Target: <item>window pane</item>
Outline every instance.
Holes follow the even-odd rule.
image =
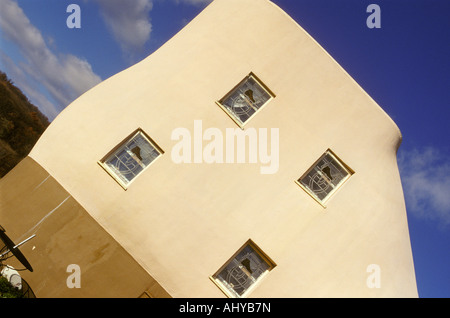
[[[132,180],[150,164],[155,159],[160,155],[160,153],[141,132],[139,132],[129,140],[110,156],[105,161],[105,163],[110,169],[123,183],[127,184]]]
[[[234,257],[216,277],[229,291],[239,297],[243,295],[258,279],[263,273],[271,269],[271,264],[267,263],[249,243]]]
[[[221,104],[236,118],[242,123],[244,123],[260,108],[272,97],[252,76],[248,76],[243,82],[221,101]]]
[[[350,173],[328,152],[321,157],[317,164],[310,169],[304,177],[298,180],[301,184],[312,192],[312,194],[322,201],[347,177]]]

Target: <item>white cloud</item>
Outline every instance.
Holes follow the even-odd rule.
[[[18,77],[11,76],[18,86],[23,88],[26,95],[31,98],[36,97],[41,104],[38,105],[51,120],[54,116],[56,107],[60,111],[80,95],[101,81],[100,77],[94,73],[88,62],[70,54],[59,54],[48,47],[40,31],[33,26],[15,0],[0,0],[0,4],[2,8],[0,19],[0,27],[5,37],[17,46],[24,60],[20,65],[21,72],[16,68],[12,68],[10,62],[6,61],[4,65],[10,65],[9,70],[15,73]],[[37,90],[41,85],[49,92],[54,103]],[[58,107],[52,105],[57,102]]]
[[[408,210],[417,216],[437,221],[444,225],[450,224],[450,162],[447,156],[443,155],[439,150],[430,147],[422,150],[399,151],[399,166]]]
[[[149,40],[152,29],[152,27],[149,14],[153,7],[153,3],[152,0],[135,0],[131,1],[123,0],[96,0],[100,7],[102,16],[106,25],[111,32],[125,54],[132,59],[135,52],[138,52],[142,50],[146,42]]]
[[[31,22],[15,0],[0,0],[0,28],[4,37],[18,48],[23,58],[23,62],[12,61],[3,51],[0,57],[5,68],[4,71],[51,120],[64,108],[80,95],[101,81],[100,77],[94,72],[89,62],[76,56],[68,54],[62,54],[57,51],[54,39],[42,34]],[[149,40],[152,30],[150,14],[155,0],[95,0],[98,4],[104,21],[130,62],[134,60],[135,54],[139,54]],[[183,3],[191,5],[206,5],[212,0],[170,0],[176,3]]]
[[[155,1],[168,1],[166,0],[135,0],[131,1],[127,0],[94,0],[98,4],[105,24],[114,37],[128,61],[133,63],[136,58],[143,50],[145,45],[149,40],[153,29],[151,22],[151,13]],[[170,0],[177,4],[183,3],[190,5],[206,5],[212,2],[212,0]]]

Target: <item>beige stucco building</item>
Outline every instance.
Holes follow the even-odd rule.
[[[20,249],[34,267],[34,272],[20,272],[39,297],[418,297],[405,206],[396,157],[401,138],[400,130],[387,115],[319,44],[282,10],[268,0],[215,0],[179,33],[146,59],[97,85],[69,105],[50,125],[26,159],[0,181],[0,223],[16,242],[32,234],[37,235]],[[68,288],[71,264],[79,265],[81,288]],[[241,134],[247,134],[245,148],[238,142],[244,140]],[[241,149],[248,150],[247,156],[239,158]]]

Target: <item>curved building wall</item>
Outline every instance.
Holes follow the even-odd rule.
[[[30,154],[78,203],[101,228],[112,238],[172,297],[224,297],[224,292],[210,279],[250,238],[276,265],[258,284],[248,296],[257,297],[417,297],[413,264],[403,195],[395,154],[402,139],[398,128],[386,114],[359,86],[302,28],[269,0],[216,0],[174,37],[148,58],[103,82],[77,99],[58,116],[42,136]],[[180,128],[190,131],[193,145],[196,134],[215,127],[225,138],[227,128],[240,128],[216,103],[252,71],[275,96],[244,127],[244,131],[277,128],[279,160],[275,174],[261,174],[261,163],[175,163],[171,152],[179,142],[171,137]],[[125,189],[98,163],[136,129],[142,129],[164,152]],[[355,173],[333,195],[324,207],[311,197],[296,182],[328,148]],[[367,267],[376,264],[381,271],[381,288],[369,288]]]

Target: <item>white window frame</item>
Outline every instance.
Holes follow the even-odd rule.
[[[242,129],[244,129],[244,126],[258,113],[274,98],[275,98],[275,94],[253,73],[251,72],[221,99],[215,103]],[[244,122],[232,111],[223,103],[227,99],[237,91],[246,81],[250,79],[250,78],[254,80],[263,91],[269,95],[269,98],[265,101],[263,105],[256,109],[253,114],[248,117]],[[243,97],[247,100],[248,98]]]
[[[210,276],[210,280],[229,298],[243,298],[247,297],[276,266],[276,265],[255,243],[250,239],[249,239],[215,274]],[[234,289],[221,279],[219,277],[223,270],[240,255],[240,254],[248,245],[263,261],[268,267],[265,271],[260,274],[256,279],[251,278],[253,282],[245,291],[242,295],[239,295]]]
[[[102,159],[98,163],[124,190],[127,190],[131,183],[154,163],[164,152],[143,130],[139,128],[120,143]],[[152,148],[158,152],[158,155],[150,162],[146,165],[140,162],[138,158],[134,158],[137,164],[141,165],[142,169],[130,180],[120,175],[120,172],[110,166],[108,163],[115,155],[118,160],[120,160],[117,156],[117,154],[123,151],[127,144],[138,136],[142,137]]]
[[[326,208],[327,203],[334,195],[348,180],[355,172],[328,148],[311,167],[299,178],[294,182],[298,185],[316,201],[323,207]],[[333,188],[322,200],[315,194],[313,190],[303,184],[301,180],[308,176],[311,170],[315,169],[321,160],[328,155],[331,157],[335,164],[336,164],[347,173],[345,177],[340,180],[338,184],[334,185],[331,184]]]

